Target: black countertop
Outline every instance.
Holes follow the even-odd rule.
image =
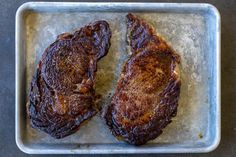
[[[147,155],[129,155],[132,156],[169,156],[173,157],[177,156],[196,157],[198,156],[213,157],[219,156],[230,157],[236,156],[236,80],[236,40],[236,0],[218,0],[206,1],[200,0],[196,1],[190,0],[176,0],[178,1],[165,0],[164,2],[183,2],[210,3],[216,6],[220,12],[221,16],[222,38],[221,45],[221,69],[222,85],[221,89],[222,109],[222,135],[220,144],[216,150],[210,153],[198,154],[165,154],[157,155],[153,154]],[[25,0],[0,0],[0,157],[18,157],[31,156],[20,151],[17,147],[15,141],[15,13],[18,7],[25,2],[28,2]],[[124,155],[110,155],[113,156],[126,156]],[[38,156],[48,156],[46,155],[35,155]],[[67,156],[65,155],[55,155],[58,156]],[[160,1],[151,1],[155,3]],[[67,155],[71,157],[76,155]],[[91,156],[89,155],[80,155],[83,156]],[[103,156],[109,156],[108,154]]]

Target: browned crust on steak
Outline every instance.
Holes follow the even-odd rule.
[[[130,144],[139,145],[144,144],[160,135],[164,127],[171,122],[171,118],[176,115],[180,90],[180,85],[181,85],[179,76],[178,65],[180,62],[180,58],[168,44],[160,37],[155,33],[154,29],[143,20],[131,14],[127,14],[128,39],[132,54],[125,64],[120,76],[115,93],[112,98],[111,104],[109,105],[105,115],[106,122],[114,135],[123,139]]]
[[[105,21],[97,21],[78,30],[73,34],[65,33],[58,36],[55,42],[48,47],[43,54],[31,83],[30,96],[30,102],[28,108],[28,113],[32,127],[36,128],[45,132],[56,138],[61,138],[71,134],[77,131],[82,122],[90,118],[98,112],[95,103],[94,81],[97,61],[108,53],[110,45],[111,32],[108,23]]]

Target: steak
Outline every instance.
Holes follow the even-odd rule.
[[[176,115],[181,86],[179,70],[180,58],[174,51],[161,37],[157,35],[153,28],[142,19],[129,13],[127,16],[128,38],[129,44],[132,54],[125,64],[117,84],[116,90],[112,98],[112,100],[105,113],[104,117],[108,126],[113,134],[120,139],[122,139],[131,144],[138,145],[144,144],[150,140],[154,139],[161,134],[163,129],[171,122],[171,118]]]
[[[39,62],[35,75],[32,80],[29,99],[28,113],[32,126],[49,134],[55,138],[61,138],[76,132],[84,121],[90,118],[98,112],[95,102],[94,80],[96,71],[97,61],[107,54],[110,46],[111,30],[110,32],[109,24],[105,21],[97,21],[82,28],[74,32],[74,34],[66,33],[59,35],[54,43],[51,44],[45,51],[42,56],[42,58]]]

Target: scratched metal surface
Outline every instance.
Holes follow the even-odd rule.
[[[217,86],[219,67],[217,67],[217,33],[219,33],[217,26],[217,17],[214,8],[208,5],[186,5],[186,7],[179,5],[164,4],[140,5],[126,4],[126,6],[108,4],[91,6],[85,3],[81,4],[76,7],[67,3],[50,6],[52,4],[46,3],[31,3],[24,9],[24,15],[18,28],[22,32],[18,34],[22,42],[17,54],[21,68],[17,69],[19,77],[15,80],[24,84],[21,88],[17,88],[16,95],[21,96],[21,99],[17,99],[16,105],[22,107],[16,113],[16,128],[17,126],[16,139],[18,144],[25,152],[32,153],[142,153],[146,153],[191,152],[204,152],[213,149],[217,144],[219,140],[219,131],[220,127],[219,122],[220,115],[218,107],[219,103],[216,98],[218,91]],[[66,32],[72,32],[87,24],[96,20],[107,20],[110,25],[112,32],[111,47],[108,54],[98,63],[98,67],[96,79],[96,92],[102,95],[101,105],[106,106],[110,100],[110,96],[114,92],[119,74],[123,64],[129,56],[127,49],[125,15],[129,12],[133,12],[143,18],[156,28],[157,33],[165,39],[181,57],[181,79],[182,83],[180,100],[177,115],[169,125],[163,130],[163,134],[154,140],[141,147],[134,147],[117,140],[112,135],[99,114],[92,118],[89,122],[82,126],[79,131],[74,134],[60,140],[51,138],[50,136],[40,131],[31,128],[25,112],[25,106],[26,105],[30,82],[35,71],[36,66],[47,46],[55,40],[57,35]]]

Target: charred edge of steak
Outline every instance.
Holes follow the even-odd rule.
[[[150,42],[152,39],[153,41],[154,31],[153,27],[152,27],[144,21],[142,19],[138,18],[134,15],[130,13],[126,16],[127,30],[127,38],[128,44],[130,47],[132,54],[135,53],[137,53],[137,50],[141,48],[146,48]]]
[[[176,63],[180,63],[180,57],[166,42],[162,37],[157,35],[153,26],[152,26],[147,23],[142,19],[136,16],[131,13],[130,13],[126,16],[127,30],[127,39],[128,45],[131,47],[127,50],[131,49],[131,54],[135,55],[144,49],[157,49],[161,51],[164,51],[173,55],[173,58],[178,62]]]
[[[97,21],[95,22],[90,24],[81,29],[76,31],[74,34],[74,38],[77,39],[79,38],[79,41],[83,44],[81,44],[84,49],[90,54],[92,49],[95,52],[100,52],[96,54],[98,60],[107,54],[111,44],[110,42],[111,34],[112,34],[110,28],[109,29],[109,24],[105,21]],[[92,38],[93,38],[92,42],[87,43],[86,37],[89,35],[91,35],[93,32]],[[92,48],[91,46],[92,44]]]

